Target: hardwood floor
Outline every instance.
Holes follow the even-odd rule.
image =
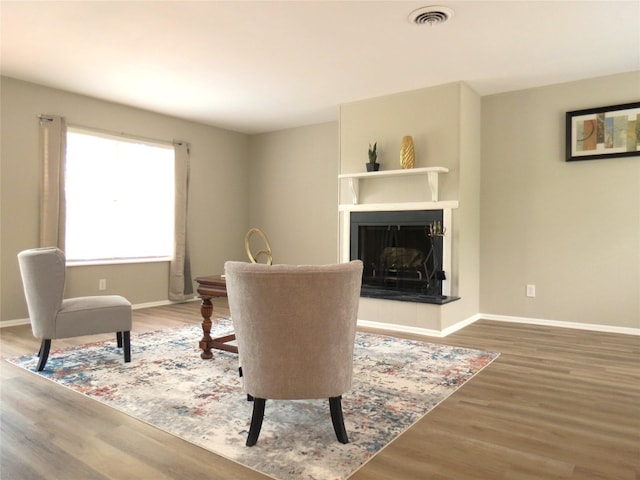
[[[499,358],[355,473],[350,480],[414,479],[496,480],[565,479],[638,480],[640,476],[640,337],[498,322],[481,320],[442,340],[402,334],[403,337],[501,352]],[[41,378],[3,361],[1,365],[0,478],[6,480],[55,479],[75,480],[102,479],[240,479],[255,480],[268,478]],[[134,311],[134,332],[149,331],[185,323],[200,322],[198,302]],[[2,358],[37,351],[39,342],[32,337],[29,325],[0,329],[0,343]],[[229,314],[225,298],[214,302],[214,315]],[[55,346],[87,343],[86,337],[54,342]]]

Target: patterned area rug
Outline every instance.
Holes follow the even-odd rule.
[[[132,363],[124,364],[114,341],[93,343],[70,349],[52,350],[45,371],[38,374],[188,441],[279,480],[346,479],[382,449],[496,358],[499,354],[401,339],[380,335],[357,333],[352,390],[343,396],[343,410],[350,444],[337,443],[330,420],[328,400],[306,401],[267,401],[264,422],[257,446],[245,447],[252,408],[242,391],[237,355],[215,350],[213,360],[200,360],[197,343],[201,336],[200,325],[194,325],[132,336]],[[21,367],[34,371],[38,358],[34,355],[8,360]],[[221,320],[212,329],[212,336],[220,336],[232,330],[231,320]]]

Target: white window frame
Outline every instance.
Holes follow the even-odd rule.
[[[173,255],[175,192],[175,151],[173,145],[167,142],[157,142],[121,135],[117,135],[83,127],[69,126],[67,130],[67,156],[65,168],[66,216],[66,252],[68,265],[96,265],[122,263],[166,262],[171,260]],[[89,165],[76,167],[76,162],[85,160],[88,156],[79,159],[73,139],[73,135],[87,135],[99,141],[105,140],[112,143],[118,152],[103,158],[89,170]],[[119,233],[108,244],[114,246],[114,251],[101,255],[84,252],[73,243],[87,242],[96,238],[95,233],[106,225],[105,220],[110,216],[116,223],[119,218],[130,224],[117,226]],[[127,253],[121,248],[116,247],[120,238],[138,239],[155,229],[154,221],[164,223],[163,235],[164,243],[154,252],[146,256],[141,249],[147,247],[140,245],[134,251]],[[136,161],[127,164],[131,171],[124,172],[123,158],[117,154],[131,148],[142,152],[157,149],[162,158],[159,163],[136,155]],[[87,198],[99,191],[97,206],[81,212],[76,207],[77,197]],[[136,195],[133,189],[142,186],[151,186],[154,192]],[[83,219],[83,227],[74,226],[71,222],[80,222],[79,218]],[[116,170],[110,170],[107,164],[113,160]],[[119,187],[112,190],[102,187],[108,185]],[[160,171],[165,173],[157,178],[152,177]],[[84,240],[71,238],[78,233]],[[139,213],[133,213],[137,207],[144,207]],[[134,174],[127,179],[122,175],[126,173]],[[105,169],[98,174],[98,166]],[[76,194],[72,193],[76,184]]]

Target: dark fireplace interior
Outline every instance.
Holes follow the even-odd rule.
[[[404,301],[441,304],[456,299],[442,295],[442,281],[446,279],[446,273],[443,269],[443,239],[444,231],[442,210],[409,211],[352,212],[350,219],[350,258],[363,260],[364,267],[361,296]]]

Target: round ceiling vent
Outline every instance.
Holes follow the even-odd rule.
[[[409,16],[409,20],[413,23],[419,25],[425,25],[433,26],[441,24],[453,17],[454,11],[448,7],[438,6],[430,6],[426,7],[423,7],[413,11]]]

